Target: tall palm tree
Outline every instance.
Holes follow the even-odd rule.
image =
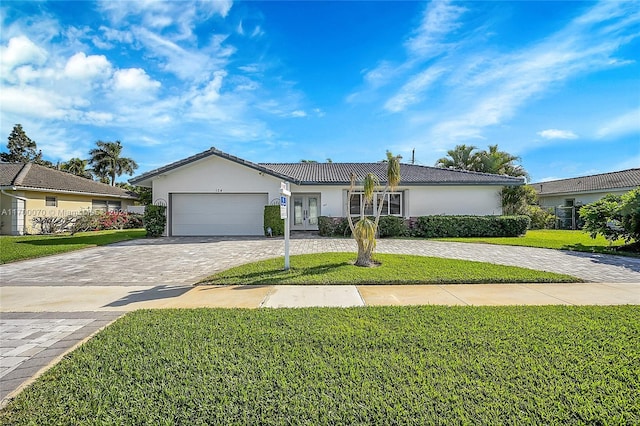
[[[86,168],[88,164],[88,160],[84,160],[76,157],[77,158],[72,158],[66,162],[65,162],[60,165],[60,169],[67,172],[77,176],[83,177],[89,179],[93,179],[92,173],[88,170]]]
[[[384,200],[388,192],[394,190],[399,184],[401,179],[400,172],[400,156],[395,156],[389,151],[387,151],[387,182],[382,194],[374,221],[365,216],[365,210],[364,205],[361,211],[360,220],[354,224],[350,214],[347,214],[348,223],[358,247],[358,255],[355,266],[372,266],[372,257],[376,244],[376,237],[379,221],[384,204]],[[362,191],[365,205],[372,204],[376,190],[379,189],[380,183],[378,177],[372,173],[368,173],[364,179]],[[347,213],[350,209],[349,204],[353,193],[356,189],[356,184],[357,176],[352,173],[350,178],[351,183],[347,198]]]
[[[92,149],[89,153],[92,158],[88,161],[93,167],[95,174],[102,179],[108,177],[111,185],[114,186],[116,177],[125,174],[132,175],[138,167],[137,163],[133,159],[125,157],[121,157],[122,146],[120,141],[112,142],[105,142],[100,140],[96,142],[97,148]]]
[[[473,171],[477,168],[479,160],[477,153],[473,152],[478,148],[474,146],[462,144],[463,145],[458,145],[452,150],[447,151],[448,157],[439,158],[436,162],[436,167],[448,168]]]
[[[499,174],[511,176],[522,177],[520,176],[528,177],[527,173],[522,166],[514,164],[516,161],[520,161],[520,157],[512,155],[504,151],[499,151],[497,143],[496,145],[489,145],[489,151],[482,151],[477,154],[478,160],[478,171],[495,174]]]

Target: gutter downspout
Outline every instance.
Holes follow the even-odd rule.
[[[7,196],[24,202],[26,207],[27,198],[21,197],[7,192],[3,189],[0,189],[0,193]],[[23,219],[22,217],[23,228],[21,231],[21,234],[16,228],[16,232],[18,232],[18,235],[23,235],[25,234],[26,214],[26,209],[27,208],[23,209]],[[12,190],[17,190],[17,188],[13,186]]]

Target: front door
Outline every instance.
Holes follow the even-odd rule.
[[[292,197],[293,201],[292,206],[293,208],[291,228],[293,230],[318,230],[318,217],[320,214],[320,194],[311,194],[307,195],[303,194],[293,194]]]

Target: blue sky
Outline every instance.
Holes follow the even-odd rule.
[[[97,140],[122,140],[126,155],[140,163],[138,174],[213,147],[255,162],[296,162],[302,159],[341,162],[382,160],[387,149],[409,161],[414,148],[416,163],[431,166],[457,144],[471,144],[483,149],[492,144],[520,157],[533,182],[640,167],[640,1],[579,2],[541,1],[398,2],[372,1],[333,2],[131,1],[3,1],[1,5],[0,132],[5,141],[15,123],[20,123],[50,161],[64,161],[74,156],[85,157]]]

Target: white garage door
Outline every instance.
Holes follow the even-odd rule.
[[[264,235],[263,222],[264,206],[268,204],[268,194],[177,194],[173,193],[171,197],[171,236],[213,236],[236,235]]]

